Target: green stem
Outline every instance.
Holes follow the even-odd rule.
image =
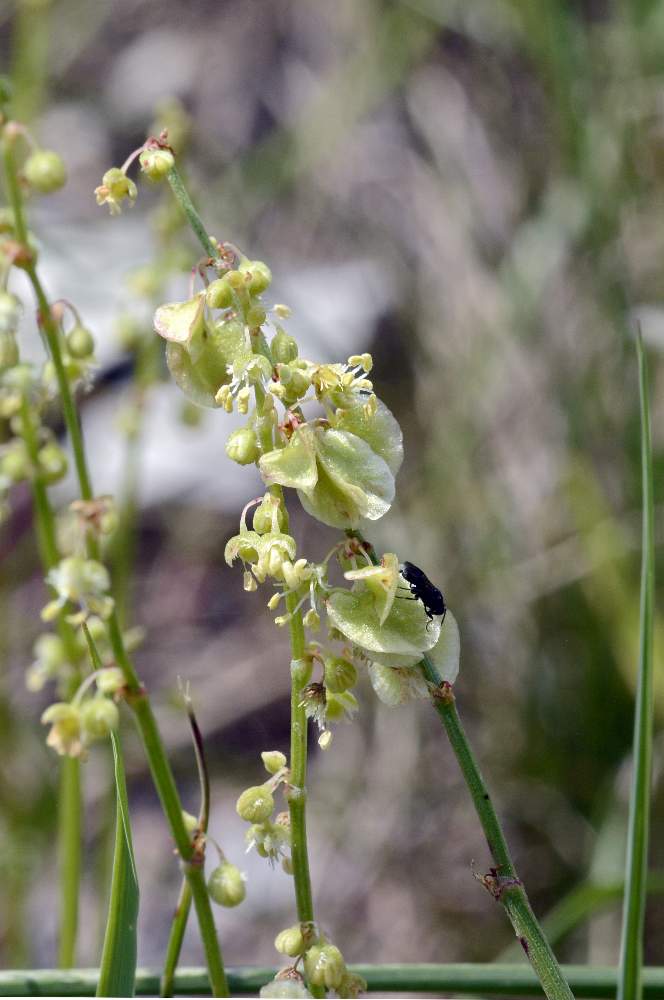
[[[188,220],[190,226],[207,255],[214,261],[219,260],[219,249],[212,241],[186,189],[175,164],[166,175],[174,196]]]
[[[617,994],[618,1000],[638,1000],[641,995],[641,972],[643,961],[643,933],[647,887],[649,826],[652,777],[652,753],[654,706],[653,689],[653,619],[654,585],[654,513],[651,436],[647,363],[640,332],[636,332],[636,343],[639,377],[641,429],[642,496],[643,513],[641,577],[640,646],[633,744],[634,769],[631,786],[619,979]]]
[[[61,761],[58,802],[58,861],[59,883],[59,932],[58,959],[60,967],[66,969],[72,967],[75,963],[81,869],[82,816],[80,760],[66,758]],[[28,398],[24,393],[21,403],[21,431],[32,467],[31,487],[42,563],[46,570],[53,568],[59,561],[54,514],[43,478],[39,471],[39,440]],[[72,629],[60,615],[57,622],[58,630],[73,665],[76,661],[76,640]],[[70,689],[77,687],[81,675],[76,671],[70,682]]]
[[[366,979],[369,993],[381,996],[394,992],[410,996],[419,994],[516,996],[531,997],[540,995],[540,987],[534,972],[526,964],[472,964],[468,963],[440,964],[412,964],[352,965],[348,968]],[[97,970],[82,969],[64,973],[49,969],[0,971],[0,996],[92,996],[97,982]],[[570,965],[562,967],[578,998],[608,998],[616,995],[617,969],[605,966]],[[229,967],[228,977],[233,996],[255,996],[260,988],[275,977],[275,967]],[[202,968],[181,968],[175,977],[175,996],[210,996],[208,973]],[[658,1000],[664,993],[664,967],[644,968],[643,991],[645,1000]],[[135,990],[136,996],[155,996],[159,987],[159,970],[142,968],[137,971]]]
[[[192,890],[214,995],[228,996],[228,988],[205,880],[195,861],[193,848],[182,819],[182,809],[167,755],[146,693],[126,652],[116,612],[108,620],[109,636],[116,661],[125,676],[127,701],[132,706],[155,785]],[[62,358],[58,328],[53,318],[49,303],[33,263],[26,270],[37,300],[41,323],[55,370],[62,403],[64,420],[71,439],[81,496],[85,500],[93,499],[93,493],[78,416]],[[13,152],[13,142],[4,140],[4,164],[10,201],[14,214],[17,240],[27,245],[27,230]],[[99,545],[92,533],[88,533],[87,545],[90,558],[99,558]]]
[[[58,804],[58,849],[59,871],[59,935],[58,960],[61,968],[68,969],[75,964],[81,868],[82,815],[80,761],[76,758],[65,757],[61,762]]]
[[[501,826],[479,767],[460,720],[451,686],[444,684],[431,660],[425,655],[422,662],[425,675],[434,688],[433,703],[442,722],[468,788],[496,867],[485,879],[485,885],[494,897],[503,905],[517,937],[549,1000],[572,1000],[573,996],[557,961],[531,908],[525,889],[518,876]]]
[[[175,975],[192,902],[192,893],[189,883],[185,877],[182,882],[171,926],[161,982],[161,997],[169,997],[173,995]],[[200,785],[201,800],[198,818],[198,829],[204,836],[207,832],[209,821],[210,797],[210,783],[202,734],[195,716],[190,698],[185,694],[185,703],[193,740]],[[203,850],[206,840],[202,839]]]

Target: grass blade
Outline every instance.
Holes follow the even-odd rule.
[[[96,995],[100,997],[126,997],[134,995],[137,954],[137,925],[139,890],[134,860],[124,769],[120,745],[115,734],[111,734],[113,752],[117,802],[115,842],[109,908]]]
[[[652,457],[647,364],[640,331],[636,331],[636,343],[639,377],[641,427],[642,499],[643,510],[641,583],[640,644],[633,745],[633,771],[631,787],[621,950],[617,994],[618,1000],[640,1000],[642,993],[643,936],[646,893],[652,762],[653,719],[653,674],[654,556],[654,515]]]

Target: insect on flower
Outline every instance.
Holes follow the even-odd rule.
[[[442,592],[434,585],[420,568],[407,561],[399,566],[401,576],[407,581],[413,599],[421,601],[430,623],[434,616],[441,615],[444,622],[447,609]]]

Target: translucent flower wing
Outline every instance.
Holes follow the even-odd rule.
[[[370,653],[402,654],[406,656],[416,656],[436,645],[440,632],[440,624],[436,620],[430,622],[420,602],[408,600],[395,600],[387,618],[381,627],[376,613],[373,595],[367,591],[359,592],[335,591],[327,602],[327,612],[331,623],[352,642]]]
[[[307,492],[313,490],[316,485],[318,477],[313,430],[305,425],[294,432],[289,443],[283,449],[276,449],[262,456],[259,462],[259,469],[266,485],[278,484]]]
[[[361,438],[369,444],[373,451],[385,461],[393,475],[397,473],[403,461],[403,435],[399,424],[387,406],[378,399],[375,413],[367,412],[362,404],[358,404],[347,409],[342,409],[337,412],[337,420],[335,426],[340,430],[346,430]]]

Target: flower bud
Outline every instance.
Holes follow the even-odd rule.
[[[0,456],[0,476],[5,477],[12,482],[17,482],[29,478],[31,471],[31,464],[23,441],[15,440],[9,444],[4,452]]]
[[[292,683],[297,687],[303,688],[310,680],[313,668],[313,661],[310,655],[305,657],[291,660],[290,665]]]
[[[241,465],[247,465],[256,462],[260,455],[260,449],[257,437],[255,433],[251,428],[246,427],[237,430],[231,433],[226,443],[225,449],[229,458]]]
[[[275,363],[287,364],[298,357],[298,345],[294,338],[280,328],[275,335],[270,344],[270,350]]]
[[[277,975],[274,979],[263,986],[259,992],[259,998],[274,998],[274,1000],[300,1000],[300,998],[311,998],[311,993],[307,990],[301,975],[294,969],[287,969]]]
[[[100,693],[107,695],[114,695],[120,691],[124,686],[125,680],[122,670],[116,667],[109,667],[100,671],[96,678],[97,687]],[[91,618],[88,623],[88,628],[93,619]]]
[[[189,836],[192,838],[199,828],[199,821],[195,816],[183,809],[181,813],[185,828]]]
[[[218,867],[213,870],[208,881],[208,892],[213,901],[225,907],[235,907],[243,901],[246,895],[245,879],[239,869],[229,861],[223,861]]]
[[[262,326],[266,319],[266,311],[260,306],[254,305],[247,310],[245,318],[247,324],[252,330]]]
[[[257,507],[253,516],[253,530],[259,534],[263,534],[275,530],[273,519],[276,513],[276,531],[282,531],[285,525],[285,517],[280,502],[270,494],[266,494],[262,502]]]
[[[64,186],[67,176],[65,165],[61,157],[56,152],[45,150],[38,150],[30,155],[24,164],[23,173],[30,186],[40,193],[46,194],[54,192]]]
[[[346,966],[340,950],[334,945],[327,944],[323,945],[315,945],[308,950],[304,958],[304,968],[307,979],[312,985],[332,990],[336,990],[340,985],[346,973]]]
[[[113,701],[104,697],[94,697],[85,701],[80,709],[80,723],[84,742],[89,743],[106,737],[119,725],[119,710]]]
[[[51,484],[56,482],[63,478],[67,471],[68,464],[67,457],[65,453],[56,442],[52,441],[47,443],[38,451],[38,456],[39,468],[46,483]]]
[[[268,773],[273,775],[286,766],[287,762],[286,756],[281,751],[265,751],[261,753],[262,761]]]
[[[226,277],[222,277],[213,281],[208,287],[206,293],[206,302],[209,308],[214,309],[223,309],[228,307],[232,304],[233,298],[233,290]]]
[[[0,331],[0,372],[12,367],[18,363],[19,359],[19,351],[17,342],[13,333]]]
[[[292,312],[291,308],[287,305],[280,303],[276,303],[273,307],[275,314],[281,318],[286,319],[290,317]]]
[[[73,357],[79,359],[84,359],[90,357],[94,350],[95,345],[94,338],[90,330],[78,324],[67,334],[66,341],[68,353]]]
[[[328,692],[337,693],[348,690],[354,686],[357,682],[357,670],[354,664],[345,658],[331,656],[325,658],[324,677],[324,681]]]
[[[274,943],[274,947],[279,953],[294,957],[302,954],[305,949],[305,945],[299,924],[280,931],[276,937]]]
[[[273,796],[269,789],[264,786],[252,786],[244,791],[237,800],[236,811],[241,818],[250,823],[261,823],[268,819],[274,811],[275,805]]]
[[[0,290],[0,334],[15,334],[21,317],[22,309],[22,305],[19,299],[14,295],[7,291]],[[10,367],[6,364],[1,367]]]
[[[303,617],[303,621],[304,627],[313,631],[318,631],[320,627],[320,617],[318,613],[314,608],[310,608]]]
[[[175,164],[174,156],[168,149],[156,148],[150,148],[142,151],[139,157],[139,161],[142,171],[150,180],[157,181],[164,179]]]
[[[249,276],[248,284],[249,290],[252,295],[259,295],[268,288],[272,280],[272,275],[270,269],[264,262],[255,260],[243,260],[240,264],[238,270],[243,276]]]

